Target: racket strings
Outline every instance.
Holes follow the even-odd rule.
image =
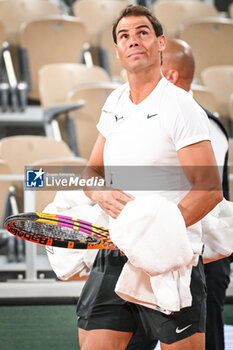
[[[19,220],[21,221],[15,221],[14,223],[15,227],[22,231],[26,232],[30,232],[39,236],[42,235],[53,239],[57,239],[66,241],[68,240],[84,242],[99,242],[99,239],[95,237],[89,235],[84,232],[79,231],[68,227],[60,226],[52,224],[29,221],[23,221]]]
[[[66,227],[68,227],[75,230],[90,234],[106,242],[111,242],[108,229],[102,227],[97,225],[94,225],[85,221],[78,219],[74,220],[70,218],[58,215],[56,215],[56,219],[50,217],[46,217],[43,213],[43,215],[39,215],[42,219],[46,219],[53,222],[51,223],[53,224],[57,224],[63,226],[70,225]]]

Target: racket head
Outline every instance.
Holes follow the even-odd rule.
[[[8,231],[14,235],[23,239],[39,244],[72,249],[108,249],[112,248],[112,243],[110,239],[108,230],[97,225],[94,225],[88,222],[82,220],[74,219],[70,217],[53,214],[48,214],[36,212],[24,213],[8,217],[5,221],[5,226]]]

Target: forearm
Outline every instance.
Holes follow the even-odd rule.
[[[96,179],[105,181],[104,180],[104,174],[103,167],[101,167],[87,166],[82,175],[82,179],[83,177],[86,181],[94,177]],[[92,200],[96,202],[96,193],[99,191],[106,190],[106,186],[105,185],[97,187],[91,186],[87,186],[87,184],[84,188],[84,193]]]
[[[192,185],[191,191],[182,199],[178,205],[187,227],[194,224],[200,220],[212,210],[223,198],[222,187],[216,162],[211,144],[209,141],[203,141],[183,148],[178,151],[179,159],[185,174],[187,178]]]
[[[222,191],[220,190],[215,190],[203,191],[205,190],[198,191],[193,189],[179,202],[178,207],[184,219],[186,226],[187,227],[194,224],[200,220],[212,210],[223,198]]]
[[[120,190],[115,189],[108,187],[104,184],[103,186],[97,186],[93,187],[89,186],[85,186],[84,189],[85,194],[92,200],[98,204],[107,214],[114,218],[118,216],[124,207],[126,203],[132,200],[132,197]],[[104,176],[103,167],[88,166],[84,172],[82,177],[86,179],[86,181],[93,176],[98,178],[104,180]]]

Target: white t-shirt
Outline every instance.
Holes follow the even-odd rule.
[[[228,150],[228,143],[227,139],[225,135],[221,129],[215,121],[211,119],[209,119],[210,125],[210,131],[211,141],[216,160],[217,164],[219,168],[219,174],[222,182],[223,174],[223,168],[225,161],[225,157]]]
[[[166,171],[168,176],[174,176],[174,166],[178,169],[180,165],[177,153],[178,150],[188,145],[204,140],[210,140],[209,121],[204,111],[187,92],[173,85],[163,77],[149,96],[140,103],[136,105],[129,99],[129,87],[128,83],[124,84],[113,92],[108,98],[102,109],[102,113],[97,127],[99,131],[106,139],[104,154],[104,162],[105,166],[129,166],[160,166],[163,171]],[[115,188],[118,180],[114,173],[111,181]],[[171,183],[170,191],[175,189]],[[118,169],[113,168],[113,172],[118,171]]]
[[[140,103],[136,105],[129,99],[129,83],[124,84],[111,93],[103,107],[99,122],[97,126],[99,131],[106,139],[104,151],[104,164],[107,169],[106,180],[110,182],[114,188],[121,189],[136,196],[149,194],[148,190],[144,191],[132,191],[127,189],[124,181],[127,177],[127,184],[137,183],[141,176],[145,184],[152,184],[156,177],[155,188],[149,188],[152,192],[160,190],[159,194],[177,203],[182,199],[187,192],[187,181],[185,185],[183,170],[183,178],[180,174],[182,169],[178,158],[177,151],[185,146],[205,140],[210,140],[209,122],[206,114],[188,93],[162,78],[152,92]],[[139,166],[144,169],[148,166],[156,166],[156,169],[161,169],[156,174],[149,172],[141,174],[136,172],[130,173],[130,166]],[[200,222],[189,227],[190,232],[194,230],[194,234],[199,236],[196,242],[199,243],[201,231]],[[160,179],[162,184],[161,189],[159,187]],[[164,183],[164,178],[169,180]]]

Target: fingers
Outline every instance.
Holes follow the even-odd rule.
[[[133,199],[132,197],[122,191],[116,190],[112,190],[108,191],[99,191],[95,196],[95,200],[101,207],[101,208],[107,212],[107,214],[116,219],[121,212],[126,204]]]
[[[125,205],[118,201],[113,198],[109,198],[109,195],[108,198],[99,202],[99,204],[103,210],[105,210],[111,217],[116,218],[117,218],[119,214],[120,214],[124,207],[124,206]]]
[[[113,191],[116,192],[117,200],[123,204],[124,205],[130,201],[134,199],[133,198],[127,194],[122,191]]]
[[[128,195],[121,191],[112,191],[108,194],[107,199],[106,208],[110,211],[110,215],[114,218],[117,218],[119,214],[120,214],[124,207],[128,202],[132,200],[132,198],[128,196]]]

